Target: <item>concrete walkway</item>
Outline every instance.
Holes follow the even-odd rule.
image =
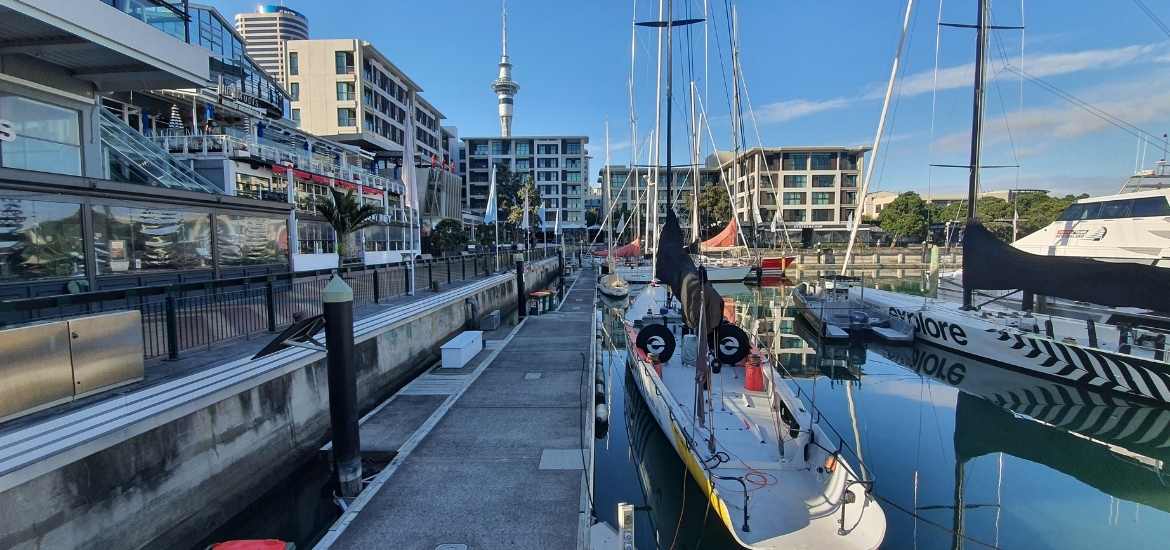
[[[588,268],[576,279],[559,311],[529,317],[504,340],[488,340],[486,354],[461,372],[434,371],[417,379],[365,420],[361,432],[363,451],[398,451],[397,457],[376,477],[316,548],[350,549],[387,548],[419,549],[576,548],[585,498],[582,467],[587,461],[591,434],[584,420],[592,396],[589,369],[596,273]],[[420,409],[431,414],[420,423]]]

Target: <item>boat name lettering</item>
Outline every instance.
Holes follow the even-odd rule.
[[[911,324],[919,332],[924,332],[931,337],[947,341],[952,341],[957,344],[965,346],[968,342],[966,333],[961,326],[944,321],[938,321],[930,317],[926,317],[920,312],[909,312],[890,306],[889,311],[890,316],[903,320]]]
[[[958,387],[965,377],[966,368],[963,364],[955,362],[948,363],[946,359],[935,354],[915,349],[913,354],[912,367],[916,373],[934,378]]]

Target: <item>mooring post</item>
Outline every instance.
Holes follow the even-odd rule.
[[[526,314],[526,295],[524,275],[525,264],[523,260],[517,259],[516,264],[517,296],[518,318],[523,318]]]
[[[341,496],[345,498],[355,498],[360,492],[362,475],[358,421],[356,378],[354,365],[353,290],[339,277],[334,275],[322,292],[326,328],[328,389],[331,425],[333,438],[332,454]]]

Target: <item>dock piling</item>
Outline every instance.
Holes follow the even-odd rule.
[[[325,287],[322,294],[326,326],[328,390],[331,426],[333,441],[332,454],[341,496],[345,498],[354,498],[361,492],[362,474],[358,421],[356,376],[354,368],[353,291],[341,278],[335,275]]]

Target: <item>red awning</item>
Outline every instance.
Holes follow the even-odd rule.
[[[701,251],[723,249],[736,246],[736,238],[738,230],[737,220],[734,216],[726,227],[719,233],[713,237],[701,243]]]

